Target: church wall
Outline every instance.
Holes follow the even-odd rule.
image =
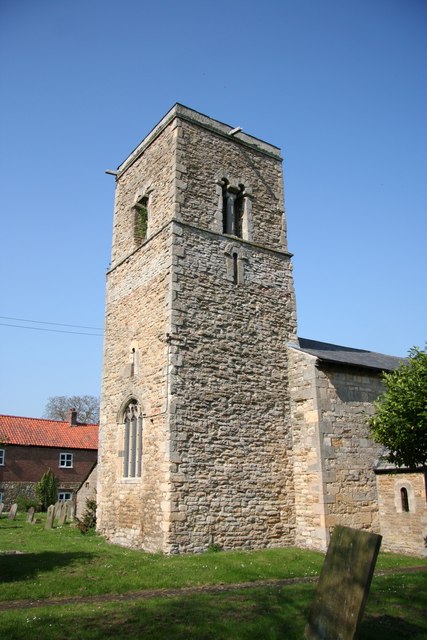
[[[382,539],[382,549],[392,552],[413,554],[423,556],[427,556],[427,517],[426,482],[424,473],[378,473],[376,477],[378,491],[379,511]],[[402,507],[401,489],[406,488],[408,499],[408,511],[404,511]]]
[[[321,446],[324,463],[325,481],[326,527],[330,529],[337,524],[363,529],[379,533],[379,522],[375,476],[372,467],[382,451],[382,447],[371,440],[367,420],[374,410],[373,402],[384,389],[378,373],[352,367],[330,365],[322,364],[318,371],[319,385],[323,391],[319,405]]]
[[[107,277],[107,289],[103,383],[99,440],[98,517],[99,529],[110,541],[129,546],[138,546],[150,551],[159,551],[163,544],[164,497],[167,493],[167,462],[166,458],[167,422],[166,410],[167,390],[167,350],[166,335],[168,327],[169,292],[171,259],[169,233],[167,228],[150,239],[126,261],[110,271]],[[143,435],[142,478],[123,478],[123,427],[120,423],[120,411],[129,397],[137,398],[143,409]]]
[[[291,459],[290,409],[287,388],[287,354],[283,347],[295,323],[290,260],[287,254],[260,249],[237,239],[232,240],[234,245],[243,256],[243,283],[235,285],[229,274],[226,251],[230,238],[181,224],[175,224],[174,257],[174,293],[172,327],[174,353],[170,376],[171,404],[171,439],[175,453],[175,465],[172,471],[171,517],[169,525],[170,552],[205,550],[211,542],[225,548],[251,548],[292,544],[294,540],[294,494]]]
[[[326,548],[332,528],[337,524],[372,531],[378,533],[380,528],[375,477],[372,467],[383,449],[370,439],[367,419],[373,412],[373,402],[383,390],[382,384],[378,373],[346,366],[321,363],[316,366],[317,358],[290,348],[291,356],[292,408],[297,532],[297,545],[322,549]]]
[[[327,532],[325,526],[325,507],[324,500],[326,479],[323,468],[323,452],[319,435],[319,394],[316,357],[290,347],[289,352],[289,373],[291,384],[290,390],[292,411],[291,415],[293,440],[293,467],[295,491],[296,533],[296,545],[326,551],[328,540]]]

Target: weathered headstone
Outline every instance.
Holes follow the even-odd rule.
[[[62,502],[58,501],[57,501],[54,506],[54,517],[55,519],[59,517],[60,510],[61,508]]]
[[[55,514],[55,506],[51,504],[48,508],[47,512],[47,516],[46,520],[45,529],[50,529],[52,528]]]
[[[340,526],[336,526],[332,535],[319,580],[314,600],[312,604],[304,637],[308,640],[356,640],[370,586],[382,538],[381,536],[364,531]]]
[[[67,504],[67,513],[66,518],[67,522],[71,522],[74,520],[75,516],[75,510],[76,506],[74,500],[69,500],[71,501],[67,501],[66,506]]]
[[[4,507],[4,503],[2,502],[0,502],[0,515],[1,517]]]
[[[26,521],[28,523],[32,523],[34,516],[35,511],[34,507],[30,507],[27,512],[27,516]]]
[[[67,506],[66,502],[62,502],[61,505],[60,509],[58,513],[58,525],[61,526],[65,523],[67,512]]]
[[[15,520],[18,507],[17,503],[14,503],[10,509],[8,515],[8,519],[13,520]]]

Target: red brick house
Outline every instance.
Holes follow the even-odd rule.
[[[35,486],[45,472],[51,468],[58,480],[58,499],[70,499],[89,474],[97,461],[98,439],[98,424],[82,424],[77,421],[77,413],[70,409],[69,420],[64,422],[45,419],[0,415],[0,499],[8,508],[20,495],[35,499]]]

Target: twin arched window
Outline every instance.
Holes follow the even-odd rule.
[[[123,477],[128,478],[141,477],[142,463],[142,445],[143,423],[142,409],[139,404],[135,399],[131,399],[127,404],[123,413],[124,434],[123,449]]]
[[[237,237],[243,238],[244,234],[245,197],[245,187],[242,183],[237,186],[231,185],[227,179],[223,178],[220,183],[222,190],[222,202],[223,234],[233,235]]]

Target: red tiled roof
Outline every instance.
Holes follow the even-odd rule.
[[[78,424],[72,427],[69,422],[56,421],[52,420],[4,415],[0,415],[0,442],[6,444],[48,447],[55,447],[79,449],[98,449],[98,424]]]

